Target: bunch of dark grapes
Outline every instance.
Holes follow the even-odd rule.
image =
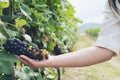
[[[9,39],[6,41],[7,42],[3,44],[4,50],[10,53],[10,54],[19,55],[17,56],[21,55],[24,55],[32,59],[39,60],[47,59],[48,58],[48,54],[43,53],[42,50],[32,46],[24,42],[23,42],[18,39]]]
[[[58,46],[57,44],[54,48],[54,51],[55,55],[60,55],[64,53],[62,51],[61,48],[58,47]]]

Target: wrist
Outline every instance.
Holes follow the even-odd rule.
[[[55,65],[54,60],[54,56],[49,56],[48,62],[48,66],[46,67],[54,67],[55,66],[54,63]]]
[[[47,60],[42,61],[41,65],[43,66],[41,67],[54,67],[55,66],[54,63],[54,56],[51,56],[49,55]]]

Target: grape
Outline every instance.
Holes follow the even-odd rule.
[[[24,55],[28,57],[33,59],[38,60],[48,59],[48,55],[47,57],[48,54],[43,53],[42,50],[32,46],[24,42],[23,42],[18,39],[8,39],[3,45],[5,51],[9,52],[10,54],[19,55],[17,56]]]
[[[64,53],[62,51],[58,46],[57,44],[54,48],[54,51],[55,55],[59,55]]]

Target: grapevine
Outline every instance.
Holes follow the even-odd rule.
[[[39,60],[45,60],[49,58],[48,56],[48,52],[52,55],[59,55],[65,53],[67,53],[71,49],[73,45],[76,41],[78,37],[79,30],[77,24],[82,22],[73,16],[75,12],[71,4],[66,0],[16,0],[0,0],[0,80],[56,80],[56,79],[60,80],[60,69],[58,68],[57,70],[58,74],[56,74],[56,72],[54,68],[47,68],[43,69],[41,68],[37,69],[37,72],[33,69],[29,67],[25,65],[22,65],[17,56],[22,55],[24,55],[32,59]],[[23,71],[25,70],[29,70],[30,74],[29,74]],[[46,75],[46,70],[49,74]],[[14,71],[14,66],[16,66],[16,68]],[[28,67],[28,69],[24,68]],[[22,75],[20,74],[24,74],[24,76]],[[65,43],[63,42],[66,41]],[[21,69],[18,68],[20,67]]]

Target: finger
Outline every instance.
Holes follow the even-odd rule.
[[[25,60],[20,57],[18,57],[20,61],[26,65],[29,65]]]
[[[33,67],[36,67],[38,62],[25,56],[23,55],[21,55],[20,58],[21,61],[26,64]]]

